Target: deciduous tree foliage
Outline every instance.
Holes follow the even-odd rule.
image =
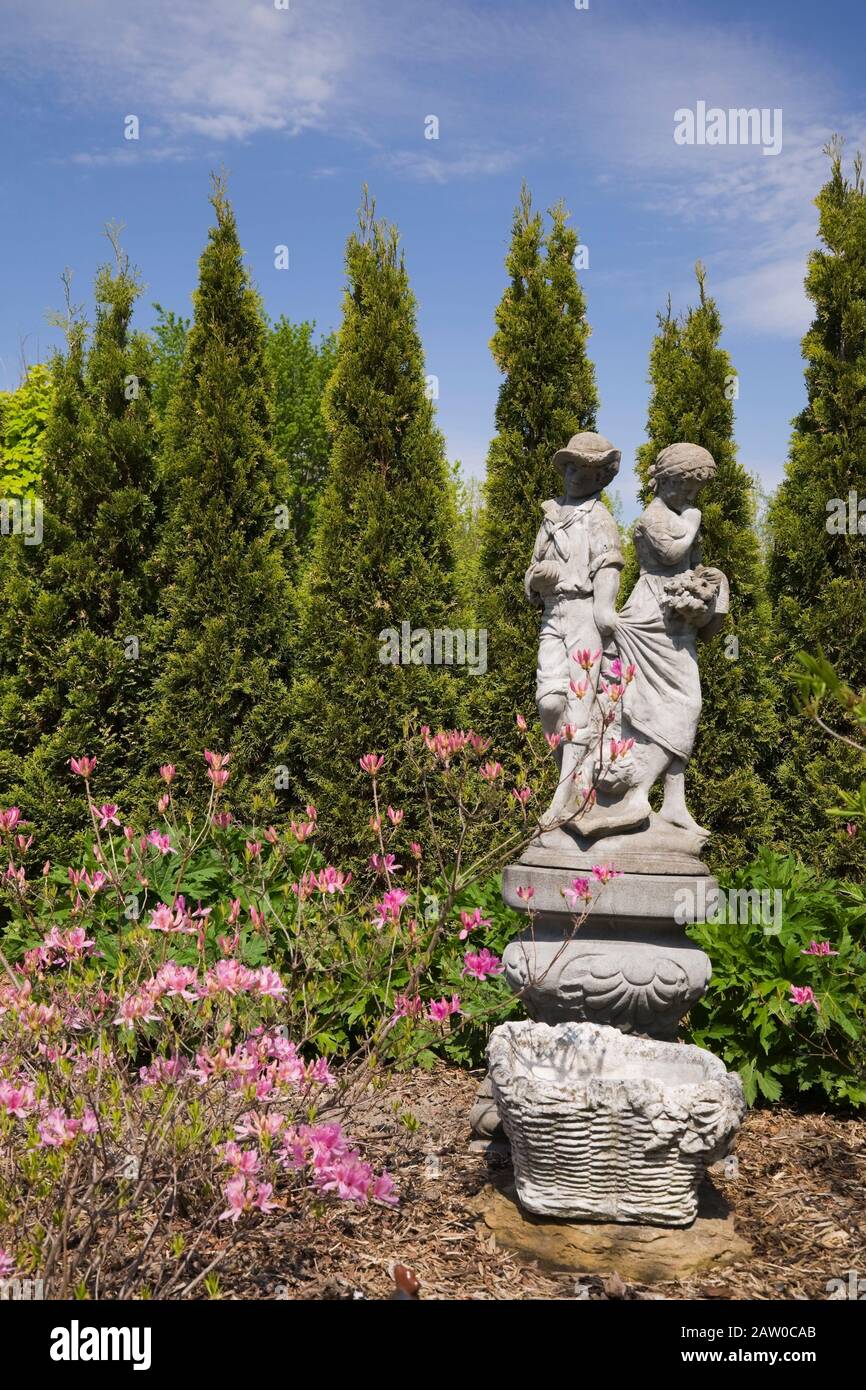
[[[51,371],[44,363],[30,366],[18,388],[13,392],[0,392],[0,498],[20,498],[37,491],[41,473],[44,434],[51,403]]]
[[[325,414],[333,442],[328,479],[317,512],[310,566],[302,592],[297,677],[292,700],[292,736],[299,790],[317,804],[323,828],[337,850],[356,854],[369,840],[366,780],[357,760],[370,750],[385,754],[384,780],[389,798],[416,825],[424,816],[413,774],[401,764],[400,748],[405,723],[414,716],[434,728],[452,725],[456,719],[458,679],[454,669],[429,665],[382,663],[383,630],[448,628],[456,622],[452,505],[444,446],[426,390],[423,353],[416,324],[416,308],[396,229],[376,219],[373,205],[365,198],[358,231],[349,238],[346,255],[347,283],[334,370],[325,395]]]
[[[721,633],[707,643],[698,643],[703,702],[697,740],[687,774],[687,794],[692,815],[714,833],[707,850],[715,864],[739,864],[765,846],[773,831],[773,794],[767,783],[768,770],[778,753],[779,730],[775,714],[769,638],[770,618],[760,546],[755,530],[755,505],[752,481],[736,456],[733,401],[736,378],[729,355],[720,345],[721,321],[715,301],[706,293],[704,268],[697,264],[699,300],[681,319],[664,312],[651,351],[649,377],[652,389],[648,412],[647,441],[638,451],[637,468],[643,484],[643,501],[649,501],[648,468],[660,450],[680,440],[704,446],[717,462],[716,476],[700,494],[704,562],[722,569],[731,583],[731,613]]]
[[[286,719],[294,611],[291,581],[296,561],[291,527],[280,510],[279,466],[272,442],[271,385],[266,356],[266,328],[244,264],[234,215],[221,180],[216,179],[211,200],[217,217],[201,259],[194,315],[178,380],[167,409],[162,465],[169,510],[152,569],[160,587],[157,679],[146,739],[151,767],[171,761],[185,778],[203,776],[202,749],[232,752],[228,801],[250,810],[252,794],[273,795]]]
[[[836,786],[853,791],[859,780],[856,754],[828,737],[800,711],[796,685],[791,676],[797,651],[825,652],[847,684],[858,690],[866,686],[866,533],[866,511],[856,512],[859,499],[866,499],[866,194],[860,157],[855,159],[852,179],[845,176],[840,143],[829,145],[830,175],[817,198],[821,247],[810,254],[805,284],[815,317],[802,343],[808,404],[796,418],[784,479],[770,507],[771,550],[769,580],[780,647],[777,666],[783,686],[787,738],[780,748],[779,782],[787,845],[825,867],[852,872],[866,865],[861,838],[850,838],[825,816]],[[854,494],[853,530],[849,507]]]
[[[496,434],[489,448],[481,536],[478,621],[488,631],[488,674],[473,682],[469,697],[472,715],[502,754],[517,750],[515,714],[534,714],[534,681],[539,627],[538,614],[526,600],[522,584],[541,518],[541,503],[561,493],[561,479],[552,465],[553,454],[577,431],[595,429],[598,403],[593,366],[587,354],[588,327],[584,296],[573,265],[578,239],[561,204],[551,210],[548,231],[525,186],[513,220],[511,242],[505,263],[510,280],[496,311],[496,331],[489,346],[503,376],[496,409]]]
[[[155,596],[146,565],[156,534],[159,514],[154,456],[155,440],[149,394],[152,361],[148,341],[129,327],[139,284],[112,231],[117,263],[98,272],[95,289],[96,315],[91,337],[77,310],[68,310],[66,352],[56,355],[51,368],[53,399],[43,439],[43,543],[29,546],[14,538],[14,556],[7,572],[0,636],[3,654],[0,705],[2,744],[0,803],[16,802],[48,828],[41,855],[65,845],[82,824],[78,799],[69,796],[69,756],[98,754],[100,784],[108,795],[119,794],[141,756],[141,729],[151,670],[150,621]]]

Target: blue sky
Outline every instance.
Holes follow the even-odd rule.
[[[810,316],[801,281],[817,218],[811,200],[824,178],[823,144],[834,130],[866,149],[866,11],[861,0],[728,0],[711,5],[694,0],[592,0],[580,11],[571,0],[287,0],[140,0],[2,0],[0,115],[5,138],[0,185],[0,387],[16,385],[21,354],[44,357],[56,337],[45,315],[61,303],[60,272],[72,267],[75,299],[89,303],[93,272],[108,250],[101,228],[112,218],[125,224],[124,243],[147,285],[138,322],[150,326],[152,300],[186,313],[209,220],[208,170],[225,165],[251,272],[271,314],[314,318],[323,329],[339,323],[345,237],[354,225],[362,183],[369,182],[380,212],[401,228],[430,371],[440,378],[439,416],[451,456],[482,477],[499,379],[488,350],[514,204],[524,177],[540,207],[564,198],[590,255],[583,272],[601,400],[599,426],[624,452],[619,487],[627,518],[636,510],[631,462],[645,430],[647,357],[656,316],[669,291],[679,309],[694,295],[692,264],[701,257],[723,314],[726,344],[741,378],[736,423],[741,459],[768,490],[781,479],[792,416],[804,400],[799,340]],[[782,108],[784,144],[776,157],[752,145],[682,146],[673,140],[675,110],[701,102],[720,107]],[[274,269],[274,246],[290,249],[290,269]],[[139,118],[139,140],[123,138],[128,115]],[[439,140],[425,140],[425,117],[439,119]]]

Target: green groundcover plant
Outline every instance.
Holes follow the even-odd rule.
[[[709,954],[714,972],[708,991],[689,1016],[691,1041],[716,1053],[741,1076],[748,1102],[794,1100],[860,1107],[866,1104],[866,949],[866,890],[859,884],[835,882],[793,859],[764,851],[753,864],[721,880],[723,889],[759,892],[772,910],[748,912],[748,920],[710,922],[690,928],[690,936]]]

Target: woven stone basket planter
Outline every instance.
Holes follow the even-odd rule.
[[[746,1109],[739,1077],[709,1052],[696,1047],[621,1034],[616,1028],[588,1023],[543,1024],[526,1021],[501,1025],[492,1032],[488,1047],[489,1072],[494,1097],[511,1144],[517,1193],[523,1207],[536,1214],[574,1219],[687,1226],[697,1215],[697,1192],[708,1165],[728,1152]]]

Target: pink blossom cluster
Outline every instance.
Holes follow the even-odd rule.
[[[232,1049],[226,1041],[215,1050],[200,1049],[196,1057],[196,1077],[202,1084],[214,1077],[224,1077],[233,1088],[253,1087],[257,1100],[269,1100],[287,1088],[297,1089],[312,1085],[331,1087],[337,1083],[326,1060],[321,1057],[308,1061],[304,1060],[295,1044],[273,1031],[262,1031]]]
[[[166,962],[153,977],[121,1001],[115,1023],[119,1025],[133,1026],[136,1022],[150,1022],[159,1021],[156,1005],[163,996],[181,998],[188,1002],[228,995],[250,994],[266,997],[278,998],[287,991],[276,971],[266,965],[252,970],[235,959],[227,958],[218,961],[206,971],[201,981],[195,967],[184,967],[172,962]]]
[[[14,1082],[8,1079],[0,1078],[0,1110],[11,1116],[21,1119],[27,1118],[37,1107],[36,1093],[34,1084],[25,1079],[19,1078]]]
[[[87,937],[84,927],[71,928],[63,932],[55,924],[37,947],[26,953],[24,959],[24,968],[28,973],[34,971],[38,972],[51,968],[62,967],[91,954],[95,943],[93,939]]]
[[[475,953],[467,952],[464,956],[464,966],[461,974],[470,976],[480,981],[484,981],[487,977],[501,974],[504,970],[504,966],[500,959],[485,947],[479,952]]]
[[[307,1169],[316,1189],[322,1192],[331,1192],[343,1200],[361,1203],[371,1200],[395,1207],[398,1201],[391,1175],[387,1171],[376,1177],[370,1164],[362,1160],[357,1150],[351,1149],[340,1124],[320,1124],[313,1126],[304,1125],[286,1132],[279,1155],[280,1162],[290,1170]]]
[[[378,930],[382,930],[385,926],[399,924],[402,909],[409,897],[409,893],[401,888],[394,888],[387,891],[380,902],[374,903],[373,908],[373,924]]]
[[[460,912],[461,928],[458,936],[461,941],[466,939],[471,932],[477,928],[489,928],[493,925],[491,920],[484,917],[480,908],[476,908],[471,912],[464,910]]]
[[[471,730],[446,730],[431,734],[429,726],[424,725],[421,730],[426,746],[436,759],[446,765],[459,753],[468,747],[477,753],[484,754],[490,748],[491,740],[483,737]]]
[[[329,865],[317,872],[310,870],[304,872],[299,882],[292,884],[292,890],[302,901],[307,899],[317,892],[323,895],[345,894],[347,888],[352,878],[352,873],[345,873],[333,866]]]
[[[88,1106],[81,1117],[70,1116],[60,1105],[47,1111],[37,1125],[41,1146],[57,1148],[68,1147],[82,1134],[91,1135],[98,1131],[98,1122],[95,1113]]]

